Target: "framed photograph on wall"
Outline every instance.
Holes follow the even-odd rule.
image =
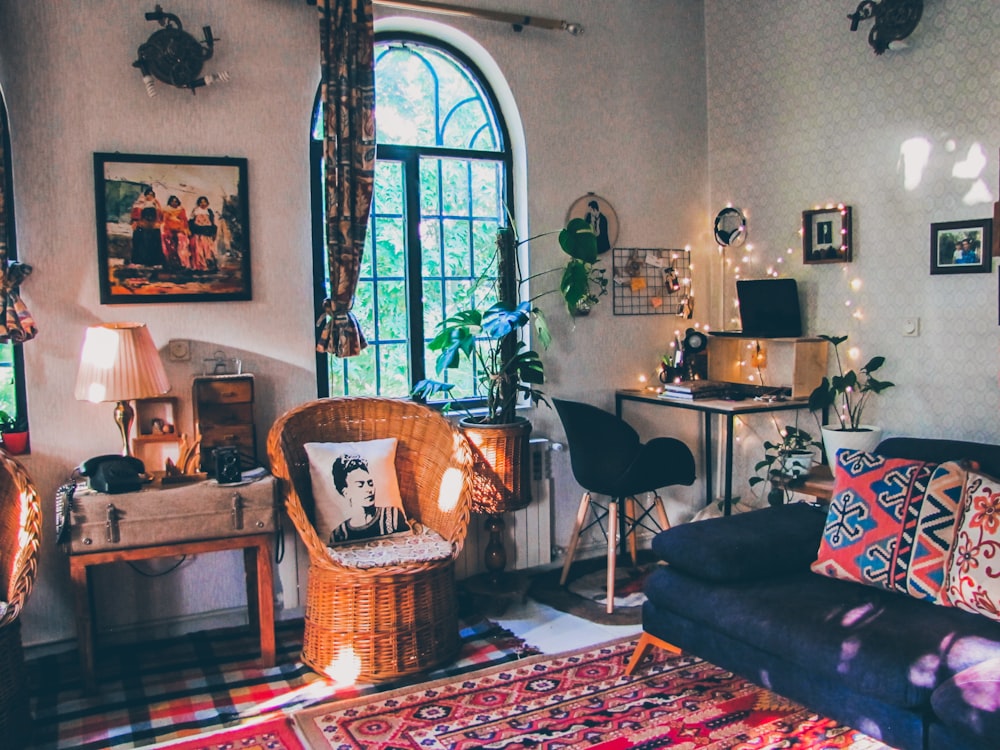
[[[573,203],[567,213],[566,223],[573,219],[578,218],[586,220],[591,226],[597,236],[598,253],[602,254],[616,246],[619,229],[619,222],[616,212],[608,201],[592,192],[588,192]]]
[[[98,258],[101,304],[120,304],[251,300],[250,241],[246,158],[200,157],[95,153],[94,160]]]
[[[992,219],[971,220],[937,223],[931,224],[931,243],[930,274],[990,273],[992,265]]]
[[[803,262],[808,264],[852,262],[853,257],[852,218],[851,206],[841,205],[819,209],[802,211]]]

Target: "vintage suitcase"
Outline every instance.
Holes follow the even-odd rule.
[[[162,486],[153,484],[137,492],[109,494],[95,492],[82,486],[74,491],[69,501],[66,521],[69,529],[64,542],[69,555],[100,551],[204,540],[274,531],[276,527],[276,491],[274,477],[266,475],[248,483],[220,485],[212,479],[188,484]]]

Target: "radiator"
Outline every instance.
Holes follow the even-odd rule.
[[[503,514],[504,526],[504,545],[507,557],[506,570],[521,570],[552,563],[552,511],[554,503],[554,487],[551,455],[553,450],[562,450],[562,445],[540,437],[530,439],[529,460],[531,501],[528,506],[520,510]],[[474,513],[471,517],[464,548],[456,562],[456,574],[459,579],[485,572],[484,555],[490,536],[484,527],[487,516]]]

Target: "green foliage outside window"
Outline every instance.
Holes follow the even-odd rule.
[[[328,384],[328,395],[407,396],[415,382],[433,372],[435,356],[427,347],[442,320],[465,308],[492,304],[498,269],[496,239],[498,230],[507,224],[509,155],[503,149],[504,140],[494,101],[466,62],[442,47],[424,40],[409,39],[376,42],[377,156],[372,207],[354,310],[369,345],[360,355],[346,360],[327,355],[319,389]],[[448,372],[449,381],[458,383],[463,393],[477,394],[476,375],[471,366]],[[317,273],[323,273],[324,289],[329,289],[325,252],[317,252]],[[313,129],[314,139],[322,138],[322,118],[317,110]],[[412,332],[422,326],[424,340],[411,345]]]

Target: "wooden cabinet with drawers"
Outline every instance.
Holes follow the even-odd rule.
[[[247,470],[258,465],[256,453],[256,437],[254,419],[254,380],[251,374],[199,376],[194,378],[192,398],[195,427],[200,439],[200,469],[214,476],[215,466],[213,449],[224,446],[234,446],[239,450],[242,470]]]

